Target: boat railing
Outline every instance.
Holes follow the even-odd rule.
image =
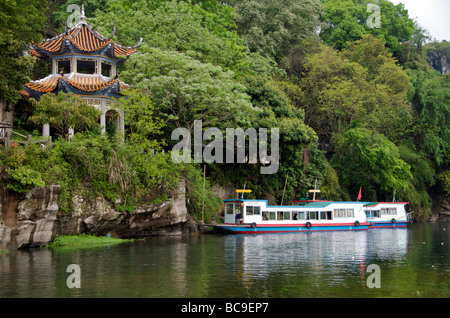
[[[413,212],[410,212],[406,214],[406,218],[407,222],[412,222],[412,216]]]

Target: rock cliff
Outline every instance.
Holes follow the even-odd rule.
[[[450,74],[450,60],[446,55],[440,54],[437,52],[433,52],[428,55],[428,60],[431,66],[442,74]]]
[[[436,42],[426,44],[425,47],[428,63],[436,70],[442,74],[450,74],[450,43],[446,41]]]
[[[46,245],[57,235],[73,235],[83,233],[94,233],[98,235],[105,235],[109,233],[114,236],[124,238],[141,237],[153,235],[176,235],[197,230],[197,224],[188,214],[185,202],[185,184],[181,182],[175,196],[168,201],[158,204],[147,204],[139,206],[133,213],[118,212],[103,198],[99,197],[94,199],[86,200],[78,196],[73,197],[75,211],[69,215],[60,214],[58,210],[58,196],[61,188],[56,185],[37,188],[33,189],[22,196],[6,191],[1,191],[0,206],[0,249],[13,249]]]
[[[441,195],[434,199],[435,204],[434,208],[434,212],[430,220],[431,222],[446,221],[450,221],[450,196]]]

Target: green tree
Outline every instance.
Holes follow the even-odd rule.
[[[366,129],[362,128],[354,128],[347,131],[340,137],[336,137],[334,143],[336,151],[332,159],[333,166],[338,172],[342,185],[349,187],[351,193],[357,193],[357,189],[361,186],[365,189],[365,198],[371,200],[377,200],[376,193],[390,194],[395,190],[406,189],[412,177],[410,170],[410,166],[401,159],[398,148],[384,136],[380,134],[373,133]]]
[[[45,124],[49,124],[58,131],[63,138],[67,140],[69,128],[73,128],[76,131],[98,128],[97,118],[100,116],[100,111],[94,107],[85,103],[81,97],[72,93],[59,92],[58,95],[52,93],[44,94],[39,101],[32,99],[35,109],[34,114],[29,119],[32,123],[41,125]]]
[[[194,120],[203,120],[203,127],[224,127],[228,125],[247,125],[255,111],[250,101],[250,97],[245,93],[245,86],[238,82],[231,71],[225,72],[221,67],[203,63],[183,53],[162,51],[156,48],[145,48],[146,53],[137,53],[130,58],[122,75],[125,81],[136,88],[148,90],[158,113],[167,123],[168,137],[174,128],[182,127],[193,131]]]
[[[327,26],[321,29],[321,38],[329,45],[339,50],[343,49],[347,46],[347,42],[352,42],[361,39],[364,34],[372,34],[383,41],[392,53],[400,52],[403,43],[409,41],[414,33],[414,22],[408,15],[408,11],[405,9],[403,4],[394,5],[392,2],[385,0],[374,2],[370,0],[322,0],[324,13],[323,20]],[[379,6],[379,12],[373,11],[369,5],[373,3]],[[379,16],[380,25],[372,24]],[[380,14],[375,18],[371,17]]]
[[[164,126],[164,122],[154,114],[154,106],[150,96],[147,92],[134,89],[128,89],[122,92],[126,96],[115,100],[114,107],[117,110],[124,113],[124,121],[126,128],[126,132],[127,143],[136,144],[143,150],[147,150],[151,149],[159,151],[164,142],[161,138],[162,130]]]
[[[112,31],[114,24],[117,28],[116,40],[127,45],[134,45],[141,37],[147,46],[140,47],[140,52],[145,53],[147,48],[153,47],[165,50],[182,52],[202,62],[220,66],[226,70],[231,70],[238,74],[250,72],[276,72],[277,68],[273,61],[257,54],[251,54],[237,34],[234,11],[230,7],[208,3],[200,5],[185,1],[170,0],[162,1],[141,0],[137,1],[119,0],[111,3],[107,10],[96,12],[95,18],[92,22],[101,33],[106,34]]]
[[[410,104],[407,99],[407,91],[410,84],[408,75],[395,61],[391,54],[387,52],[382,42],[371,35],[367,35],[360,40],[352,43],[345,49],[340,52],[324,45],[319,52],[308,56],[303,65],[304,69],[303,76],[298,83],[302,93],[299,97],[297,105],[305,109],[305,122],[309,125],[322,137],[329,140],[334,133],[341,133],[348,129],[353,123],[375,130],[393,140],[399,140],[405,137],[405,127],[410,124],[412,112]]]
[[[28,56],[23,56],[23,52],[26,48],[25,44],[29,44],[33,41],[38,42],[42,37],[40,32],[46,23],[46,0],[32,0],[28,1],[22,0],[16,0],[14,1],[3,1],[0,5],[0,72],[2,75],[0,78],[0,100],[12,103],[17,102],[21,97],[20,92],[22,85],[26,83],[30,80],[31,72],[35,58]]]
[[[258,198],[267,197],[279,204],[282,198],[284,205],[299,196],[303,196],[314,184],[315,177],[323,178],[325,168],[325,159],[322,152],[318,149],[317,136],[313,130],[304,123],[304,111],[293,106],[289,97],[292,88],[290,83],[280,79],[276,80],[258,77],[252,77],[245,80],[246,93],[251,97],[252,104],[260,110],[257,117],[249,124],[254,128],[267,128],[269,137],[272,128],[279,128],[279,170],[276,174],[261,175],[258,164],[226,164],[220,165],[220,174],[224,173],[232,182],[241,186],[247,181],[247,187],[253,191],[252,197]],[[286,189],[283,188],[287,180]]]
[[[299,43],[304,39],[316,36],[316,31],[320,23],[319,19],[321,12],[321,5],[319,0],[303,0],[299,1],[281,0],[234,0],[225,2],[236,9],[237,16],[236,23],[238,27],[238,33],[252,52],[258,52],[265,56],[270,57],[279,61],[284,55],[288,54],[292,47]]]
[[[369,89],[368,84],[366,80],[367,72],[362,66],[355,62],[350,62],[342,57],[338,52],[331,48],[324,46],[321,52],[308,57],[304,65],[305,70],[304,77],[299,81],[299,86],[303,93],[299,106],[303,106],[305,110],[305,123],[313,128],[319,136],[326,136],[331,137],[332,133],[337,133],[345,131],[352,121],[360,118],[363,111],[363,105],[365,102],[365,94]]]
[[[417,70],[410,72],[412,79],[412,85],[407,95],[413,106],[415,115],[415,120],[413,124],[412,136],[418,146],[425,151],[431,160],[438,166],[442,164],[445,156],[450,146],[450,77],[441,75],[436,72],[425,72]]]
[[[402,144],[398,146],[401,159],[411,166],[411,173],[413,177],[410,183],[406,189],[400,189],[397,193],[397,197],[399,200],[409,202],[411,210],[415,211],[414,216],[417,219],[425,219],[431,215],[432,200],[430,194],[432,186],[435,184],[436,178],[436,174],[435,169],[431,161],[413,144]]]

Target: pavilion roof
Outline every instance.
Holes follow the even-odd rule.
[[[66,77],[62,75],[50,75],[40,80],[25,84],[25,87],[34,91],[41,93],[47,93],[54,92],[57,88],[61,79],[71,86],[79,90],[87,92],[96,92],[108,87],[112,85],[117,82],[119,89],[125,89],[130,87],[123,82],[119,80],[119,76],[109,81],[100,75],[94,76],[81,76],[77,74],[71,74],[70,76]]]
[[[126,57],[137,51],[137,46],[141,43],[142,39],[139,43],[134,46],[130,47],[120,45],[111,40],[115,33],[115,27],[111,36],[107,38],[100,34],[87,24],[83,9],[80,21],[74,26],[65,32],[52,38],[44,40],[38,44],[33,44],[30,48],[30,53],[38,58],[62,52],[65,44],[67,40],[78,49],[84,52],[89,52],[87,53],[95,52],[111,44],[113,56],[117,58]]]

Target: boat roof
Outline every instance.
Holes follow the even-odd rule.
[[[273,206],[268,204],[268,200],[252,199],[225,199],[224,202],[265,202],[267,207],[276,207],[285,208],[292,207],[296,208],[303,207],[317,207],[315,208],[326,207],[332,204],[362,204],[366,205],[372,202],[356,201],[311,201],[307,202],[306,201],[304,205],[291,205]]]
[[[374,207],[378,205],[385,204],[398,204],[405,205],[410,203],[408,202],[370,202],[364,205],[367,207]]]

